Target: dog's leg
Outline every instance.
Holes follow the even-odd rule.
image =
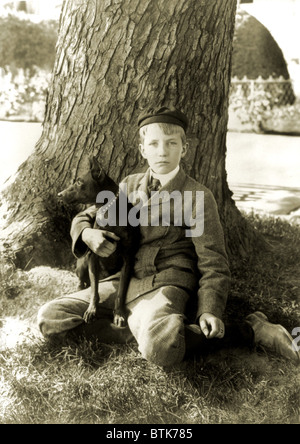
[[[132,259],[128,257],[123,257],[124,260],[120,275],[120,280],[114,308],[114,324],[119,327],[123,327],[126,325],[125,302],[128,287],[132,271]]]
[[[89,273],[88,269],[89,269],[88,265],[89,257],[85,256],[82,258],[77,259],[76,273],[79,279],[78,291],[89,287],[90,285]]]
[[[88,323],[92,321],[96,317],[97,307],[100,299],[98,290],[99,270],[99,259],[96,254],[91,252],[89,259],[89,274],[91,286],[91,296],[90,303],[88,308],[84,314],[83,319]]]

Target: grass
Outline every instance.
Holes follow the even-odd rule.
[[[273,423],[299,423],[300,388],[299,369],[292,364],[263,350],[233,349],[220,351],[208,356],[188,361],[167,370],[153,365],[142,359],[135,344],[110,346],[88,341],[60,346],[54,345],[44,340],[34,328],[35,313],[40,305],[63,292],[73,291],[78,283],[75,275],[69,271],[38,267],[28,272],[15,270],[13,266],[3,262],[1,270],[1,280],[3,284],[0,296],[2,319],[2,337],[7,341],[0,354],[0,424],[92,424],[152,424]],[[300,278],[299,266],[300,256],[300,229],[278,219],[263,219],[254,215],[247,216],[256,229],[264,233],[270,244],[270,249],[255,256],[242,263],[232,263],[233,280],[227,313],[228,318],[241,317],[257,309],[264,311],[273,322],[280,322],[290,331],[299,324]]]

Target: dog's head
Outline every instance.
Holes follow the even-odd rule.
[[[91,175],[93,179],[97,184],[97,187],[98,191],[107,190],[111,191],[115,190],[116,184],[106,173],[96,158],[94,156],[90,158],[89,159],[90,169]]]
[[[95,203],[96,197],[98,193],[103,190],[110,190],[112,185],[114,183],[105,172],[96,158],[94,156],[89,158],[89,169],[86,173],[79,176],[74,183],[64,190],[59,193],[58,197],[62,199],[64,203],[71,204],[81,203],[84,204],[91,204]]]

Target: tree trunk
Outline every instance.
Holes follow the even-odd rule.
[[[145,167],[138,153],[137,116],[142,108],[152,105],[175,105],[186,113],[190,121],[189,134],[190,150],[183,163],[187,172],[212,190],[217,201],[228,244],[228,251],[233,254],[245,254],[251,249],[253,234],[236,208],[227,185],[225,166],[228,97],[230,81],[230,66],[236,6],[236,0],[89,0],[65,0],[62,9],[56,59],[47,101],[42,135],[33,154],[19,169],[14,181],[2,194],[2,235],[3,251],[13,256],[18,267],[30,267],[41,264],[58,265],[66,264],[71,260],[69,230],[72,213],[58,202],[57,193],[70,184],[87,165],[89,155],[96,155],[110,175],[118,181],[131,172],[140,170]]]

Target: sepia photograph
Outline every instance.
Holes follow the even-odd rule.
[[[0,0],[0,424],[98,424],[100,439],[123,439],[142,442],[149,439],[197,439],[203,424],[300,424],[300,0],[39,0],[17,1]]]

